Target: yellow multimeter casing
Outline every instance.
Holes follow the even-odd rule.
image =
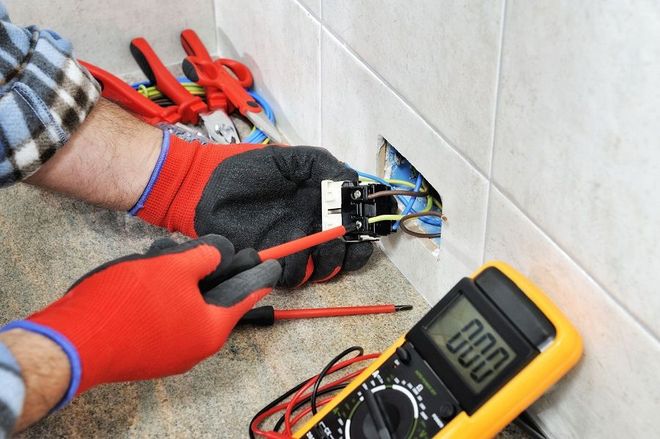
[[[381,398],[381,407],[386,407],[389,398],[410,399],[414,408],[410,416],[419,431],[413,429],[406,437],[463,438],[489,438],[494,436],[513,420],[570,370],[579,360],[583,350],[581,338],[573,325],[540,289],[524,276],[503,262],[488,262],[469,277],[464,279],[447,294],[455,296],[447,303],[444,297],[408,334],[401,337],[330,402],[294,434],[294,438],[340,438],[376,437],[372,426],[364,424],[373,421],[365,411],[362,392],[369,391]],[[467,384],[476,375],[456,372],[470,361],[452,362],[446,358],[451,355],[446,349],[454,338],[446,342],[445,350],[429,351],[429,345],[438,346],[438,339],[431,335],[431,329],[454,325],[450,322],[434,326],[436,321],[455,321],[467,311],[449,313],[455,303],[462,302],[464,290],[472,289],[469,284],[477,285],[486,273],[491,279],[495,273],[501,278],[497,282],[480,286],[469,297],[479,294],[487,297],[486,306],[494,305],[500,317],[487,315],[485,326],[491,320],[499,320],[508,326],[512,323],[528,344],[527,334],[519,328],[530,328],[530,334],[538,334],[538,325],[531,316],[536,316],[541,325],[552,329],[553,334],[533,346],[533,355],[519,360],[519,367],[481,389],[482,396],[476,397],[469,392],[479,393]],[[505,352],[512,340],[495,336],[482,336],[469,340],[477,331],[466,330],[464,326],[460,338],[462,360],[470,360],[467,350],[473,354],[493,339],[501,340]],[[420,370],[414,371],[424,385],[400,379],[407,367],[401,359],[407,358],[410,363],[410,352],[417,359],[422,344],[426,345],[424,356],[416,360]],[[420,333],[435,341],[413,344],[410,339],[420,340]],[[520,302],[512,306],[512,297],[517,295]],[[444,409],[429,411],[429,406],[444,407]],[[443,397],[445,402],[435,404],[434,400]],[[421,331],[418,327],[423,321],[428,323]],[[356,427],[358,415],[363,428]],[[436,360],[441,360],[443,367],[439,367]],[[400,394],[393,395],[395,386]],[[510,285],[503,289],[496,285]],[[395,413],[394,417],[397,422],[400,416]],[[495,294],[489,285],[495,285]],[[517,360],[515,351],[510,355]],[[426,430],[420,430],[422,424]]]

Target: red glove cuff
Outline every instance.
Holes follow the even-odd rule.
[[[198,237],[194,224],[196,207],[212,174],[221,162],[231,156],[265,146],[261,145],[242,144],[229,146],[209,145],[203,145],[196,141],[190,142],[181,139],[174,135],[170,135],[169,151],[155,183],[142,209],[136,215],[148,222],[172,231],[177,231],[194,238]]]

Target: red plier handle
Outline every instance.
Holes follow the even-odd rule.
[[[231,103],[246,117],[249,112],[258,113],[263,109],[245,89],[240,80],[233,77],[222,65],[225,65],[235,71],[239,77],[244,75],[240,72],[244,69],[249,73],[246,67],[236,61],[223,59],[215,62],[210,62],[199,57],[195,56],[189,56],[184,59],[182,66],[184,74],[191,80],[203,86],[212,86],[221,89]],[[232,62],[236,66],[236,70],[232,66]]]
[[[181,43],[186,53],[191,56],[195,56],[207,62],[213,62],[213,61],[208,51],[195,31],[191,29],[186,29],[180,34]],[[211,110],[220,109],[230,114],[232,105],[228,101],[224,93],[216,87],[210,86],[206,86],[205,89],[207,106]]]
[[[130,46],[131,53],[145,75],[157,86],[159,90],[177,104],[182,122],[194,124],[197,124],[199,119],[199,113],[204,113],[208,111],[208,107],[201,98],[190,93],[180,84],[176,78],[167,68],[158,57],[147,41],[143,37],[132,39]]]
[[[88,69],[94,78],[101,84],[102,90],[102,96],[120,105],[126,109],[134,113],[147,123],[154,125],[164,122],[170,124],[174,124],[180,121],[180,116],[176,107],[169,107],[165,108],[161,107],[138,92],[123,81],[109,72],[87,62],[79,60],[79,63]]]

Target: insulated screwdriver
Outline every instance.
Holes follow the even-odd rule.
[[[318,245],[340,238],[350,231],[354,230],[355,226],[344,227],[343,225],[322,231],[272,247],[259,251],[258,255],[261,262],[270,259],[279,259]]]
[[[279,310],[271,306],[262,306],[254,308],[244,315],[237,324],[250,324],[260,326],[272,326],[275,322],[280,320],[317,318],[347,316],[390,313],[411,310],[413,305],[401,305],[386,304],[382,305],[356,306],[319,308]]]

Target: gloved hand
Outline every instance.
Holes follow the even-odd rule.
[[[72,366],[71,383],[66,396],[60,406],[78,394],[100,383],[150,379],[184,372],[220,349],[238,320],[271,290],[282,272],[278,262],[273,260],[259,263],[255,250],[246,249],[235,255],[233,246],[224,236],[208,235],[179,245],[170,240],[157,241],[146,254],[128,256],[105,264],[78,280],[62,298],[24,320],[10,323],[3,330],[18,328],[39,333],[53,339],[66,352]]]
[[[149,186],[132,212],[150,223],[194,237],[209,233],[216,233],[227,237],[238,248],[254,248],[259,250],[289,241],[321,230],[320,182],[325,179],[346,180],[357,180],[357,175],[323,148],[252,145],[202,145],[195,141],[189,143],[172,135],[165,134],[162,154]],[[359,269],[366,263],[372,252],[371,243],[346,244],[340,239],[290,256],[280,261],[283,267],[280,285],[291,287],[299,285],[308,280],[319,281],[330,279],[342,269],[349,271]]]

